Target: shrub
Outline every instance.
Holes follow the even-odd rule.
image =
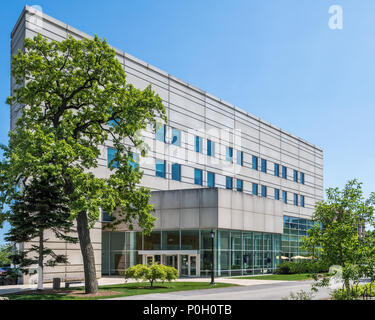
[[[311,273],[324,273],[328,272],[329,267],[325,265],[320,262],[313,262],[309,261],[311,262],[284,262],[278,265],[274,273],[279,274],[290,274]]]
[[[163,282],[166,280],[170,282],[171,281],[177,279],[178,275],[177,269],[163,265],[159,264],[146,265],[138,264],[127,269],[124,274],[126,279],[130,279],[130,278],[138,280],[149,281],[151,287],[153,287],[153,283],[159,280]]]

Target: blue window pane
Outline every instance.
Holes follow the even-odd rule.
[[[261,159],[261,171],[265,173],[267,172],[267,161],[265,159]]]
[[[129,165],[134,169],[138,168],[139,166],[139,158],[137,154],[133,153],[132,152],[132,157],[133,158],[129,159]]]
[[[279,200],[280,198],[280,190],[278,189],[274,189],[274,194],[275,200]]]
[[[262,185],[261,188],[261,193],[262,197],[267,197],[267,187]]]
[[[293,173],[293,180],[294,182],[298,182],[298,171],[294,170]]]
[[[233,189],[233,178],[229,177],[226,177],[226,189]]]
[[[198,185],[202,185],[202,170],[198,169],[195,169],[194,172],[194,183]]]
[[[276,164],[275,162],[274,167],[274,175],[278,177],[280,176],[280,168],[279,164]]]
[[[238,191],[242,192],[243,190],[243,180],[237,179],[237,191]]]
[[[296,194],[294,194],[294,205],[297,206],[298,206],[298,195]]]
[[[300,172],[300,183],[303,184],[305,183],[305,177],[304,173]]]
[[[282,178],[287,179],[287,167],[283,166],[282,167]]]
[[[242,167],[243,165],[243,152],[241,151],[237,151],[237,164],[241,165]]]
[[[158,160],[157,158],[156,163],[156,176],[159,177],[165,178],[165,161],[163,160]]]
[[[111,222],[113,220],[113,216],[111,215],[107,212],[103,210],[102,211],[102,221],[105,222]]]
[[[172,180],[181,181],[181,166],[182,165],[176,163],[172,164]]]
[[[207,172],[207,186],[210,188],[214,188],[215,186],[215,174],[212,172]]]
[[[112,161],[115,157],[117,150],[113,148],[107,148],[107,163],[108,167],[114,168],[118,168],[119,166],[119,162],[117,161]]]
[[[234,161],[233,160],[233,148],[229,147],[227,147],[226,150],[226,160],[230,162]]]
[[[282,201],[285,203],[287,203],[287,192],[286,191],[282,191]]]
[[[178,146],[180,146],[181,142],[181,131],[177,129],[173,128],[172,129],[172,137],[171,144]]]
[[[258,170],[258,157],[254,156],[252,156],[252,169],[257,170]]]
[[[196,136],[195,139],[195,151],[199,153],[203,152],[202,151],[202,138],[198,136]]]
[[[210,141],[212,140],[207,140],[207,155],[210,156],[214,156],[214,142]]]
[[[303,207],[305,206],[305,198],[302,194],[300,197],[300,206]]]
[[[253,195],[258,195],[258,184],[254,183],[252,185],[252,191]]]
[[[165,142],[166,130],[166,125],[163,125],[156,131],[155,136],[156,140],[160,141]]]

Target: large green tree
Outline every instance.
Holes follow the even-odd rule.
[[[374,250],[369,250],[366,248],[370,242],[371,238],[365,239],[367,234],[359,232],[364,223],[369,227],[374,228],[374,203],[375,195],[372,193],[368,199],[363,198],[362,184],[355,180],[350,180],[341,191],[339,188],[329,188],[326,192],[326,199],[316,204],[313,220],[316,222],[313,228],[308,231],[308,237],[303,239],[303,246],[307,250],[317,259],[328,265],[337,265],[342,267],[342,271],[345,288],[349,293],[350,287],[350,280],[358,278],[362,266],[375,259]]]
[[[10,132],[9,146],[4,150],[4,160],[0,165],[0,185],[3,204],[9,204],[16,191],[16,185],[26,182],[28,178],[48,171],[64,179],[64,192],[70,202],[69,207],[71,216],[76,219],[78,235],[83,259],[86,293],[93,293],[98,291],[96,276],[94,253],[90,237],[89,230],[98,219],[101,207],[108,212],[117,211],[115,223],[126,222],[131,227],[135,220],[146,232],[151,230],[155,218],[151,215],[152,207],[149,203],[150,189],[138,185],[143,173],[132,165],[132,154],[136,149],[144,157],[146,148],[142,140],[141,132],[149,127],[156,131],[159,120],[166,121],[165,110],[161,99],[149,86],[142,91],[127,83],[124,69],[116,58],[115,52],[105,41],[98,38],[78,40],[70,37],[60,42],[50,41],[39,35],[32,39],[25,39],[24,51],[20,51],[12,57],[12,75],[16,82],[17,87],[7,101],[12,107],[23,106],[22,115],[18,118],[15,130]],[[102,145],[109,145],[118,150],[114,160],[118,168],[111,168],[110,178],[102,178],[94,175],[93,170],[98,167],[98,159]]]

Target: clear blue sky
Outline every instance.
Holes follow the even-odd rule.
[[[31,2],[12,0],[2,5],[0,24],[0,143],[6,143],[9,126],[9,108],[4,102],[9,92],[10,34],[25,4],[41,6],[44,12],[89,34],[106,38],[110,44],[168,72],[265,120],[323,148],[324,152],[324,187],[343,186],[348,179],[357,178],[363,182],[366,195],[375,189],[375,1],[313,0],[156,0],[92,0],[88,1],[54,0]],[[329,7],[334,4],[342,5],[344,17],[343,30],[332,30],[328,27]]]

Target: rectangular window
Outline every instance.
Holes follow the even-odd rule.
[[[210,188],[214,188],[215,186],[215,173],[211,172],[207,172],[207,186]]]
[[[182,165],[176,163],[172,164],[172,180],[181,181],[181,166]]]
[[[275,162],[274,167],[274,175],[278,177],[280,176],[280,168],[279,164],[276,164]]]
[[[300,172],[300,183],[303,184],[305,183],[305,177],[304,173]]]
[[[274,189],[274,196],[275,200],[280,200],[280,190],[278,189]]]
[[[159,177],[165,178],[166,170],[165,171],[166,164],[167,163],[163,160],[156,159],[156,176]]]
[[[257,170],[258,170],[258,157],[254,156],[252,156],[252,169]]]
[[[294,194],[294,205],[297,206],[298,206],[298,195],[296,194]]]
[[[287,179],[287,167],[283,166],[282,167],[282,178]]]
[[[243,190],[243,180],[237,179],[236,184],[237,182],[237,191],[242,192]]]
[[[286,191],[282,191],[282,201],[285,203],[287,203],[287,192]]]
[[[226,161],[233,162],[233,148],[229,147],[227,147],[226,150]]]
[[[243,151],[241,151],[237,150],[237,164],[241,165],[242,167],[243,165]]]
[[[181,144],[181,131],[177,129],[173,128],[172,129],[172,137],[171,144],[173,145],[180,146]]]
[[[252,185],[252,191],[253,195],[258,195],[258,184],[254,183]]]
[[[226,189],[233,189],[233,178],[229,177],[226,177]]]
[[[156,131],[155,136],[156,140],[160,141],[165,142],[166,132],[166,125],[164,124],[165,125],[161,125],[161,127]]]
[[[301,195],[300,196],[300,205],[301,207],[305,207],[305,196]]]
[[[267,197],[267,187],[263,185],[261,187],[261,193],[262,197]]]
[[[195,139],[195,151],[199,153],[203,152],[202,151],[202,138],[198,136],[196,136]]]
[[[294,182],[298,182],[298,171],[294,170],[293,171],[293,180]]]
[[[139,166],[139,156],[137,154],[133,153],[132,152],[132,157],[133,158],[129,159],[129,165],[134,169],[138,168]]]
[[[117,161],[113,161],[114,157],[115,158],[117,151],[116,149],[112,148],[107,148],[107,164],[109,168],[118,168],[119,166],[119,162]]]
[[[214,156],[214,142],[210,140],[207,140],[207,155],[210,156]]]
[[[194,183],[198,185],[202,185],[203,184],[202,177],[202,170],[198,169],[194,169]]]
[[[261,171],[265,173],[267,172],[267,161],[265,159],[261,159]]]

